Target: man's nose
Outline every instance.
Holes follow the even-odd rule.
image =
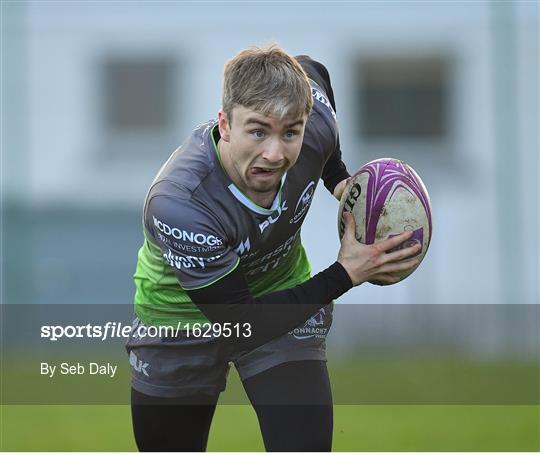
[[[279,139],[274,139],[267,141],[265,148],[263,152],[262,157],[269,162],[276,163],[280,163],[284,158],[284,152],[283,154],[284,149],[283,145]]]

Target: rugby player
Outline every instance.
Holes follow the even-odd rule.
[[[416,266],[418,246],[394,250],[411,235],[407,232],[372,246],[356,242],[354,219],[347,215],[345,233],[335,263],[313,277],[299,233],[319,179],[339,201],[349,176],[341,157],[334,98],[328,72],[322,64],[306,56],[292,57],[276,46],[244,49],[225,65],[222,104],[217,119],[198,126],[162,167],[148,191],[144,208],[144,244],[140,250],[134,279],[136,284],[134,333],[127,344],[132,370],[132,420],[137,447],[142,451],[205,451],[211,421],[220,392],[224,390],[230,361],[235,365],[258,418],[267,451],[330,451],[332,442],[333,414],[331,391],[326,364],[325,339],[332,320],[332,301],[352,287],[371,280],[386,283],[398,282],[397,273]],[[139,334],[150,326],[183,327],[173,335],[147,336]],[[196,323],[211,325],[212,330],[194,331]],[[216,326],[224,327],[222,332],[213,331]]]

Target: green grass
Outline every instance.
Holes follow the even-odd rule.
[[[335,404],[385,404],[389,405],[406,404],[467,404],[530,405],[540,403],[540,364],[536,362],[488,361],[473,360],[449,354],[423,355],[412,352],[409,356],[397,355],[393,357],[373,354],[369,356],[353,355],[341,358],[332,358],[329,367]],[[119,366],[114,379],[101,376],[56,374],[53,380],[39,374],[40,359],[24,352],[4,358],[1,379],[4,404],[123,404],[129,402],[130,368],[124,354],[113,356],[97,351],[85,358],[92,361],[98,358],[101,363],[108,361]],[[232,369],[226,393],[222,395],[222,402],[235,405],[247,403],[237,373]],[[74,351],[65,353],[59,357],[48,360],[57,365],[75,355]],[[87,362],[81,353],[77,353],[77,360],[83,364]]]
[[[374,361],[364,360],[356,362],[333,363],[332,374],[335,402],[393,402],[394,405],[335,405],[334,451],[540,451],[540,405],[395,405],[411,396],[418,402],[428,402],[434,397],[462,395],[469,399],[479,396],[488,401],[505,389],[513,404],[528,397],[528,402],[539,402],[531,395],[534,383],[538,383],[538,364],[526,365],[451,362],[447,359],[419,363]],[[129,405],[2,405],[1,410],[0,450],[6,451],[136,451],[132,433]],[[211,429],[208,449],[214,451],[263,451],[263,446],[255,413],[247,402],[236,372],[232,371],[226,391],[220,401],[230,404],[218,406]],[[117,381],[111,381],[110,388],[96,385],[94,381],[67,380],[57,383],[57,392],[72,393],[90,392],[109,397],[113,403],[127,401],[129,375],[127,367]],[[20,393],[39,388],[36,384],[50,383],[44,378],[34,379],[33,364],[24,363],[4,375],[3,391]]]
[[[532,451],[540,450],[539,435],[540,431],[539,418],[540,406],[441,406],[426,405],[422,406],[341,406],[336,410],[333,450],[342,451]]]
[[[374,406],[335,406],[334,451],[343,451],[536,451],[540,451],[539,432],[540,406]],[[130,451],[136,450],[131,431],[129,406],[26,406],[20,405],[2,407],[2,433],[1,450],[8,451]],[[251,407],[243,405],[224,405],[217,408],[211,431],[208,449],[214,451],[261,451],[263,447],[255,415]]]

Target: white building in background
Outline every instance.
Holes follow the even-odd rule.
[[[515,302],[538,303],[538,3],[485,2],[233,3],[22,2],[3,7],[10,28],[6,33],[5,101],[18,115],[6,123],[4,149],[5,198],[42,209],[52,206],[140,210],[147,187],[159,166],[195,125],[215,116],[219,106],[223,62],[245,46],[276,41],[292,53],[306,53],[324,62],[331,72],[336,98],[344,157],[351,171],[375,157],[398,157],[410,163],[423,178],[431,194],[434,212],[434,234],[430,252],[420,269],[404,283],[383,290],[368,286],[344,296],[343,303],[489,303],[510,302],[505,295],[515,293]],[[337,254],[338,244],[335,216],[338,207],[321,185],[304,228],[303,237],[315,271],[327,266]],[[403,99],[399,107],[381,108],[386,100]],[[509,148],[501,150],[501,139]]]

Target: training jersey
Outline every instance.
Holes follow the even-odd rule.
[[[134,277],[136,286],[135,312],[144,323],[155,325],[176,325],[180,323],[203,323],[208,321],[189,297],[187,291],[208,287],[240,266],[244,274],[251,292],[254,297],[295,286],[310,278],[310,266],[300,238],[301,227],[312,202],[314,193],[329,157],[338,150],[338,132],[335,112],[324,91],[316,82],[310,79],[313,107],[307,119],[301,151],[296,162],[283,176],[275,198],[270,208],[261,207],[251,200],[236,187],[221,165],[217,144],[219,137],[217,121],[213,120],[197,127],[183,145],[174,152],[160,170],[149,189],[144,206],[144,242],[138,254],[137,268]]]

